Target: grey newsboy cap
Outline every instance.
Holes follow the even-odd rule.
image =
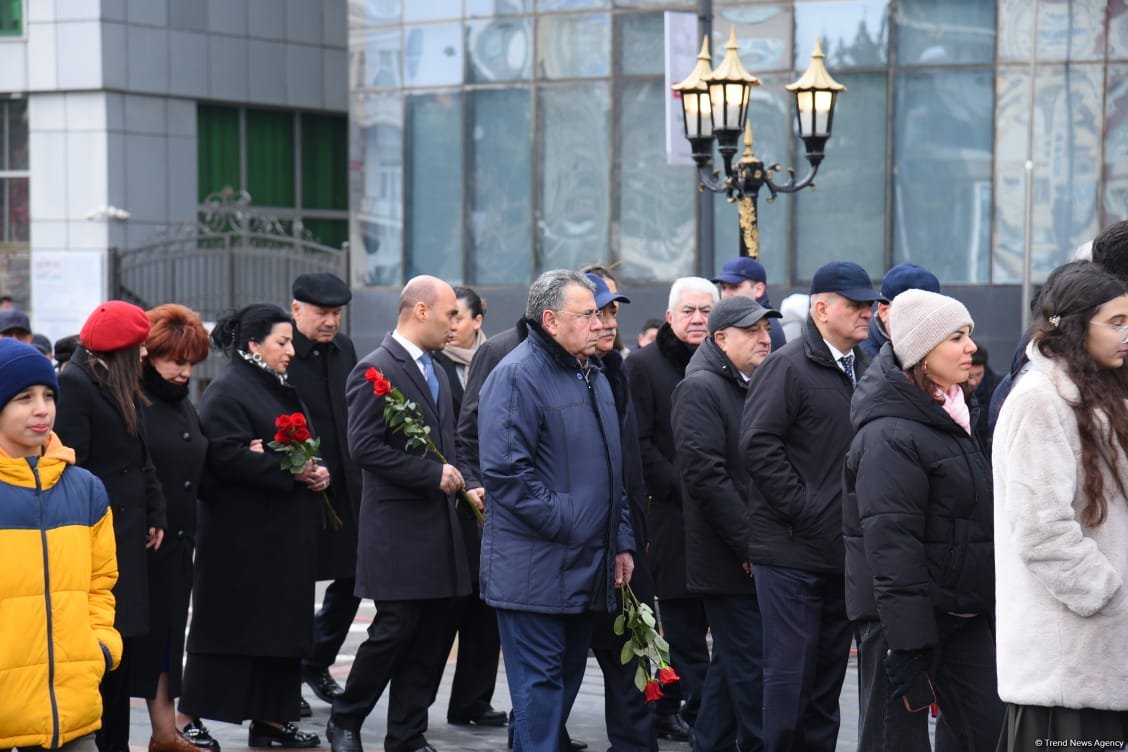
[[[351,291],[346,283],[338,277],[330,273],[310,273],[298,276],[294,281],[292,287],[292,296],[296,300],[327,308],[345,306],[351,301]]]
[[[753,326],[764,317],[781,318],[782,314],[774,309],[766,308],[752,298],[741,296],[735,296],[722,300],[714,307],[709,316],[708,327],[710,334],[729,327],[745,328]]]

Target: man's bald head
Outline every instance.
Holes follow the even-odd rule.
[[[399,304],[398,315],[401,319],[419,303],[423,303],[429,307],[434,307],[443,289],[450,290],[453,296],[453,289],[445,282],[431,275],[419,275],[409,280],[402,290]]]
[[[396,330],[425,350],[434,351],[441,350],[453,330],[455,318],[458,312],[457,301],[452,287],[442,280],[430,275],[420,275],[409,280],[402,290]]]

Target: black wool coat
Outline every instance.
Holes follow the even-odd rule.
[[[649,559],[657,596],[661,598],[683,598],[689,596],[686,584],[686,557],[681,487],[675,464],[674,436],[671,426],[672,396],[674,389],[684,376],[694,348],[678,339],[667,322],[659,330],[655,341],[626,358],[626,368],[632,401],[638,421],[640,446],[645,482],[649,498],[648,529],[651,539]]]
[[[100,369],[86,349],[79,348],[59,377],[59,391],[55,429],[62,442],[75,450],[77,464],[95,474],[104,484],[112,507],[119,575],[114,591],[116,604],[115,627],[123,636],[138,636],[148,632],[148,568],[145,542],[149,527],[167,529],[166,504],[156,472],[147,449],[144,423],[139,415],[139,435],[133,436],[127,432],[123,417],[91,368]]]
[[[752,376],[741,422],[741,447],[744,461],[759,494],[750,500],[751,561],[757,563],[827,575],[841,575],[845,569],[842,536],[842,466],[854,432],[849,417],[853,385],[838,365],[813,321],[809,317],[802,335],[768,357]],[[859,347],[853,348],[855,372],[860,379],[870,361]]]
[[[857,430],[846,459],[844,475],[843,531],[845,536],[847,613],[852,620],[881,620],[890,648],[904,650],[933,646],[938,642],[937,613],[990,613],[995,604],[992,469],[977,440],[956,423],[943,408],[908,381],[896,360],[890,344],[885,345],[854,393],[850,417]]]
[[[741,565],[750,560],[749,496],[753,490],[740,448],[740,417],[748,389],[747,382],[710,337],[700,345],[689,364],[686,377],[675,389],[673,395],[672,426],[677,449],[677,464],[682,488],[686,546],[687,588],[690,592],[717,595],[750,595],[755,593],[754,582]]]
[[[177,389],[147,366],[141,386],[150,403],[142,409],[148,447],[167,505],[168,528],[161,548],[149,552],[150,634],[134,643],[135,649],[130,661],[131,691],[136,696],[151,696],[156,690],[156,679],[170,654],[173,660],[168,670],[169,696],[179,696],[188,607],[193,578],[193,555],[195,542],[198,492],[206,458],[207,444],[195,407],[187,397],[187,387]]]
[[[391,429],[384,420],[385,398],[376,397],[364,374],[371,367],[378,369],[408,399],[416,403],[436,445],[450,463],[458,466],[454,437],[454,415],[449,381],[441,368],[434,369],[441,388],[437,405],[419,368],[403,346],[388,334],[380,346],[361,360],[349,376],[347,387],[349,448],[353,458],[362,470],[363,487],[358,530],[357,596],[382,601],[446,598],[467,595],[472,591],[466,549],[453,496],[439,490],[443,464],[429,452],[425,457],[421,449],[406,450],[404,434]]]
[[[338,530],[327,525],[319,528],[317,555],[317,578],[323,580],[355,577],[357,537],[356,520],[360,503],[361,486],[360,471],[349,455],[347,441],[347,406],[345,398],[346,381],[357,360],[354,345],[346,335],[338,333],[331,342],[324,344],[314,343],[300,332],[295,324],[293,328],[293,344],[296,351],[287,371],[288,380],[308,409],[310,419],[320,440],[320,457],[330,473],[330,487],[326,492],[342,524]]]
[[[466,504],[457,504],[457,510],[467,553],[468,568],[472,582],[477,582],[479,578],[481,551],[481,529],[473,512]],[[441,353],[435,353],[433,357],[434,363],[446,373],[450,384],[453,406],[453,413],[456,419],[456,429],[464,394],[464,389],[458,377],[456,364]],[[466,462],[460,462],[460,473],[462,465]],[[456,438],[456,449],[458,443]]]
[[[281,455],[265,446],[263,454],[249,450],[253,438],[269,443],[276,432],[274,421],[280,415],[307,411],[292,386],[281,384],[275,376],[236,356],[206,389],[200,403],[200,420],[209,445],[198,513],[197,546],[192,622],[188,640],[188,652],[209,654],[288,657],[304,655],[311,643],[317,535],[321,525],[322,499],[281,466]]]

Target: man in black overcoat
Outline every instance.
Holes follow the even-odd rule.
[[[358,523],[357,595],[374,600],[377,612],[364,643],[359,647],[343,693],[336,698],[326,732],[334,752],[361,752],[360,727],[390,683],[388,723],[384,744],[386,752],[431,751],[425,736],[429,708],[438,689],[454,624],[451,615],[471,591],[466,552],[453,495],[465,486],[459,469],[417,449],[407,450],[404,433],[390,428],[383,416],[387,398],[376,396],[368,371],[376,368],[406,399],[415,402],[432,439],[449,462],[456,462],[453,407],[449,378],[430,356],[443,348],[459,309],[452,287],[436,278],[422,275],[409,281],[402,292],[396,328],[375,351],[361,359],[347,381],[349,451],[362,471],[362,498]],[[474,491],[475,502],[481,504],[481,491]]]
[[[302,678],[320,699],[329,703],[343,690],[329,673],[361,602],[354,594],[357,538],[356,517],[360,502],[361,483],[359,470],[349,456],[347,446],[347,406],[345,400],[346,379],[358,360],[353,343],[340,329],[342,309],[351,299],[351,291],[344,281],[330,273],[302,274],[293,281],[291,310],[295,355],[287,372],[289,383],[295,387],[320,438],[320,455],[333,481],[327,493],[341,524],[338,530],[326,523],[318,536],[317,579],[333,581],[326,589],[320,610],[315,614],[313,647],[302,663]]]

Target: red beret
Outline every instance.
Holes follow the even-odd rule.
[[[144,311],[138,306],[119,300],[111,300],[100,305],[90,314],[80,332],[80,340],[86,349],[97,352],[110,352],[140,345],[146,341],[150,330],[150,322]]]

